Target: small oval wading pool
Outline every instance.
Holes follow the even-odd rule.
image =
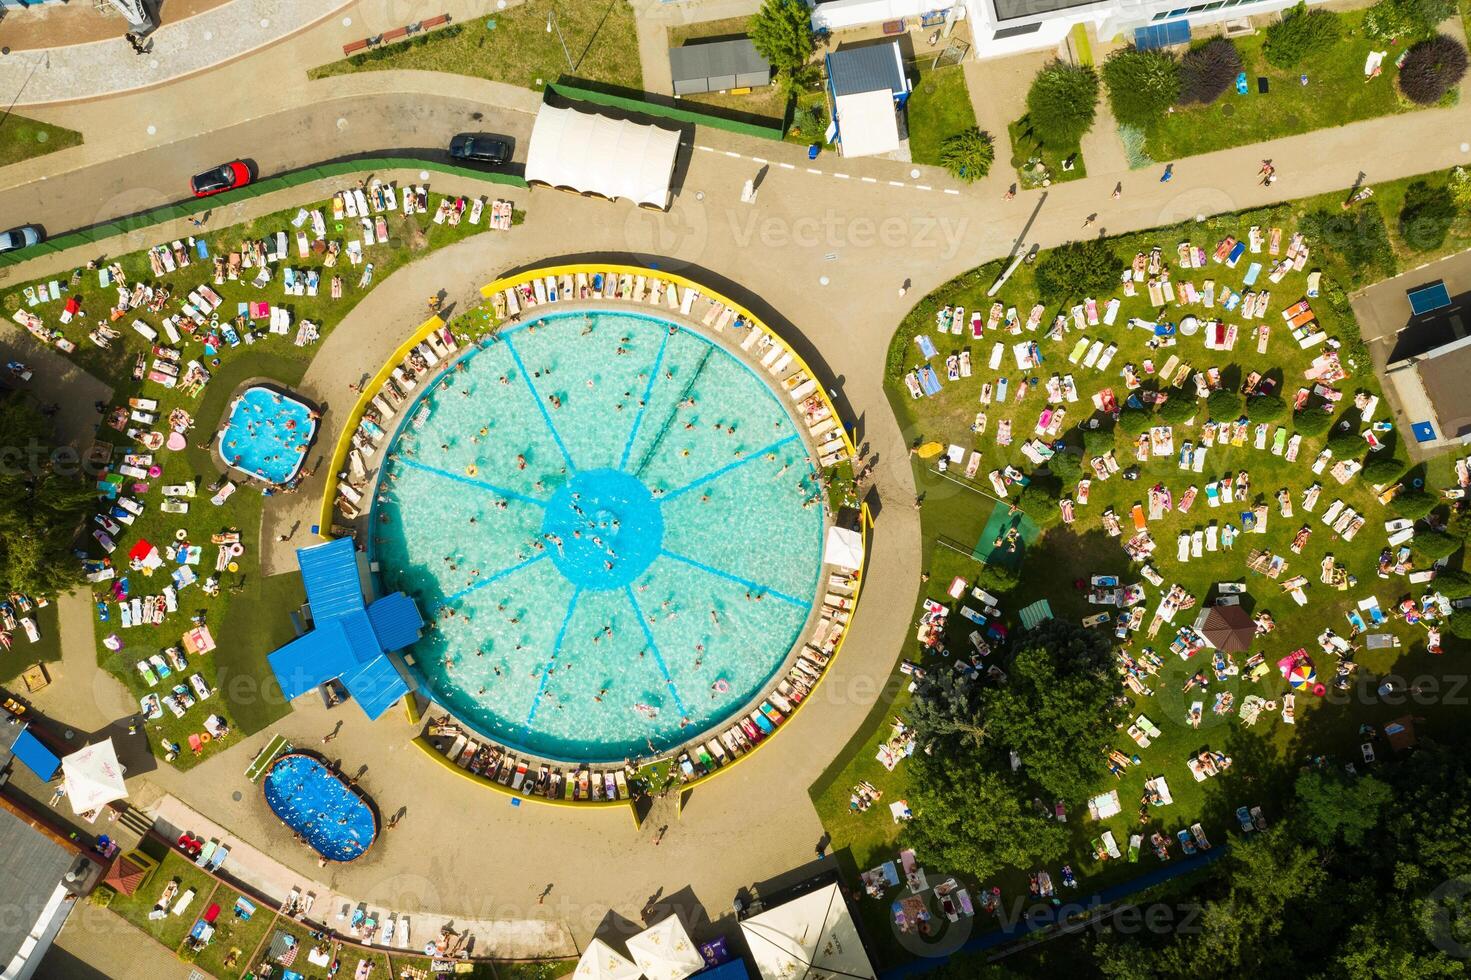
[[[249,477],[280,485],[288,483],[297,475],[318,425],[312,409],[301,401],[282,392],[261,386],[253,386],[242,392],[232,403],[229,416],[219,438],[219,454],[229,467]]]
[[[301,754],[288,754],[274,762],[263,779],[262,790],[266,803],[280,820],[298,834],[325,859],[347,863],[362,855],[377,837],[377,818],[367,801],[317,759]]]

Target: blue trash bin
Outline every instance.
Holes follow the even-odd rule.
[[[820,145],[815,143],[808,146],[808,156],[809,160],[815,160],[818,156],[820,152]]]

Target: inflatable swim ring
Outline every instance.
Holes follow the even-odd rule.
[[[227,564],[227,570],[232,573],[238,572],[239,566],[237,562],[232,561]]]
[[[207,731],[200,734],[200,739],[201,743],[209,743],[212,739],[212,735]]]
[[[474,476],[478,474],[478,470],[477,465],[471,464],[467,466],[466,471],[467,475]]]
[[[230,549],[229,552],[231,556],[237,557],[243,554],[244,548],[242,544],[237,542],[230,545]]]
[[[187,529],[180,528],[176,530],[174,537],[176,541],[184,541],[187,537]]]
[[[718,679],[712,686],[714,690],[720,693],[725,693],[729,691],[729,685],[727,681],[723,679]]]

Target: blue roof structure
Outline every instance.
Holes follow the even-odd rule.
[[[1135,32],[1135,46],[1137,50],[1144,51],[1188,43],[1191,37],[1191,26],[1187,20],[1176,20],[1137,28]]]
[[[20,733],[12,748],[14,758],[24,765],[43,781],[48,781],[53,778],[61,767],[60,759],[48,748],[27,728]]]
[[[354,544],[350,537],[296,550],[314,629],[270,654],[268,660],[288,701],[334,679],[339,680],[370,718],[376,718],[411,689],[388,652],[407,647],[418,639],[425,623],[415,602],[401,591],[379,599],[369,605],[365,604]]]

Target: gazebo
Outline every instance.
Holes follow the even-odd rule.
[[[1248,612],[1241,605],[1214,605],[1203,612],[1198,629],[1209,645],[1225,653],[1235,653],[1247,651],[1256,634],[1255,624]]]
[[[102,880],[102,884],[111,888],[119,894],[130,896],[147,883],[159,863],[139,850],[115,855]]]

